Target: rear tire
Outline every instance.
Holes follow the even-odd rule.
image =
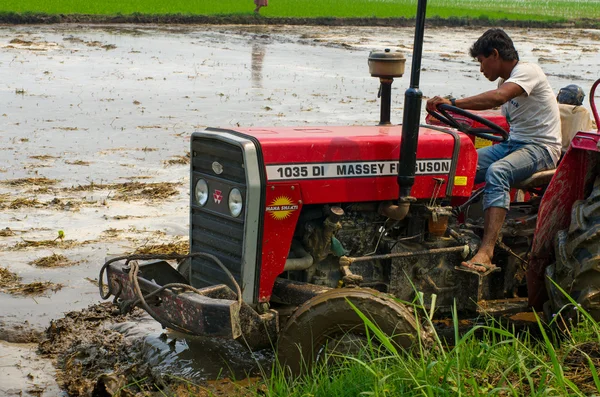
[[[585,310],[597,321],[600,320],[600,178],[596,178],[591,195],[586,199],[575,202],[572,208],[571,223],[568,229],[559,231],[555,239],[555,245],[556,263],[547,268],[546,274],[559,285]],[[571,302],[547,279],[547,287],[554,311],[555,312]]]
[[[408,349],[418,342],[418,327],[414,314],[405,306],[397,302],[390,297],[375,290],[358,288],[354,289],[334,289],[312,298],[300,306],[294,313],[279,336],[277,353],[279,362],[286,371],[290,371],[292,375],[297,375],[311,369],[315,362],[327,361],[329,354],[344,355],[358,353],[367,340],[364,322],[347,302],[350,301],[386,335],[397,349]],[[422,339],[426,339],[425,332]]]

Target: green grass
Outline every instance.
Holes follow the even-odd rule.
[[[537,321],[528,331],[517,331],[489,316],[464,334],[459,333],[457,310],[453,309],[454,339],[450,345],[430,328],[431,337],[420,341],[411,352],[399,349],[366,316],[353,306],[363,320],[370,339],[357,356],[335,356],[335,363],[324,358],[323,363],[312,366],[309,373],[298,377],[290,377],[287,371],[276,363],[271,369],[263,368],[262,380],[250,384],[232,383],[227,395],[234,397],[311,397],[400,396],[405,397],[504,396],[587,396],[600,394],[600,325],[570,298],[571,303],[547,325],[536,315]],[[225,395],[211,387],[196,386],[179,378],[186,387],[183,393],[165,392],[163,396],[212,396]],[[423,310],[423,296],[419,295],[419,304],[414,306],[421,323],[431,327],[434,309]],[[145,390],[140,381],[129,384],[123,389],[130,391]]]
[[[0,4],[0,13],[14,12],[19,13],[74,14],[108,15],[137,13],[148,14],[219,15],[228,14],[251,14],[254,7],[252,0],[221,0],[217,1],[199,0],[102,0],[49,0],[45,1],[33,0],[3,0]],[[569,1],[541,0],[429,0],[428,5],[427,17],[460,17],[519,20],[560,21],[583,18],[600,19],[600,0],[573,0]],[[261,15],[269,17],[296,17],[301,18],[324,17],[375,17],[380,18],[415,17],[417,0],[324,0],[320,1],[308,0],[271,0],[268,7],[261,9]]]
[[[336,366],[318,366],[308,375],[291,380],[284,375],[282,369],[277,369],[265,380],[266,390],[263,395],[272,397],[333,396],[514,396],[582,396],[600,393],[600,379],[597,372],[600,361],[600,326],[588,316],[580,315],[581,321],[567,331],[557,332],[556,322],[550,327],[538,319],[538,328],[531,332],[516,332],[491,318],[483,325],[476,326],[464,335],[459,335],[457,316],[454,312],[456,340],[453,346],[449,346],[434,335],[432,346],[420,346],[412,353],[385,348],[389,340],[368,344],[360,356],[342,358],[341,364]],[[366,322],[366,326],[372,331],[373,324]],[[425,313],[425,323],[429,320]],[[566,309],[574,311],[572,306]]]

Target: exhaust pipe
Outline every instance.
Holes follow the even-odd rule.
[[[302,244],[295,240],[292,240],[291,247],[291,252],[298,256],[297,258],[288,258],[285,263],[284,271],[288,271],[305,270],[309,268],[313,265],[314,261],[313,257],[302,247]]]
[[[403,115],[402,132],[402,139],[400,151],[398,179],[399,191],[399,198],[410,197],[412,186],[414,185],[416,158],[422,99],[422,93],[419,89],[420,74],[427,0],[419,0],[417,10],[416,23],[411,73],[410,88],[405,91],[405,103]]]
[[[398,205],[393,204],[391,201],[383,202],[379,205],[378,212],[379,214],[395,220],[403,220],[406,216],[410,208],[410,203],[416,201],[416,198],[406,196],[408,197],[399,197]]]

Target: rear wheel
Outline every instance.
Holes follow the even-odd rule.
[[[584,309],[590,313],[596,321],[600,320],[600,178],[597,178],[594,184],[594,189],[587,199],[578,201],[573,205],[569,229],[558,232],[555,242],[556,263],[547,268],[547,275],[558,284]],[[570,302],[551,282],[547,281],[547,288],[549,292],[553,308],[555,312]]]
[[[358,353],[367,341],[365,324],[347,301],[351,302],[381,330],[398,349],[407,349],[418,342],[418,326],[415,320],[415,315],[405,306],[397,302],[390,297],[375,290],[357,288],[355,289],[335,289],[316,296],[303,304],[293,314],[280,334],[278,342],[278,358],[281,365],[288,368],[295,375],[310,369],[315,362],[326,360],[333,355],[346,355]]]

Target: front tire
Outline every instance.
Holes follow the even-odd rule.
[[[366,339],[365,323],[348,303],[349,300],[386,335],[396,348],[408,349],[418,342],[419,327],[412,312],[405,306],[387,295],[374,290],[358,288],[354,289],[334,289],[318,295],[301,305],[294,313],[279,336],[277,353],[279,362],[284,369],[288,370],[294,375],[310,370],[314,363],[325,359],[333,350],[337,354],[346,355],[359,351]],[[425,333],[421,336],[425,339]]]

